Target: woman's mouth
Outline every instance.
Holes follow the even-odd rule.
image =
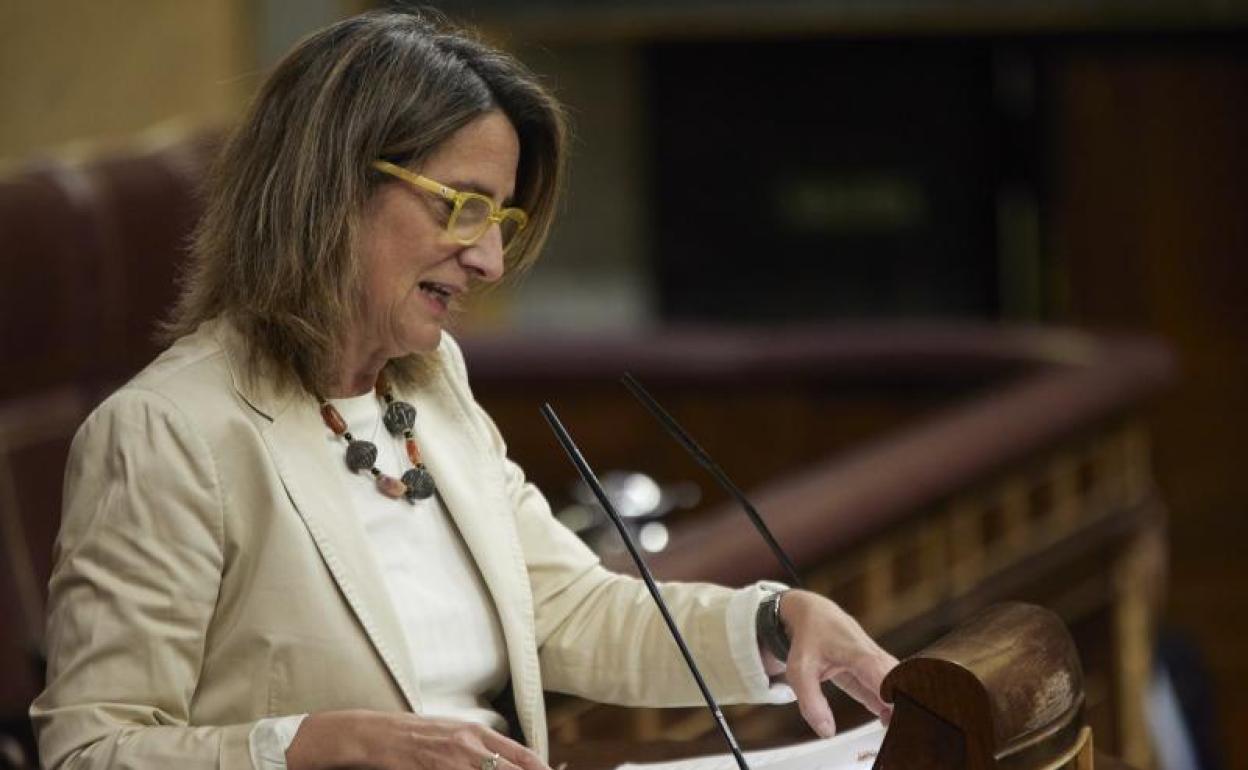
[[[447,310],[449,306],[454,293],[451,288],[439,283],[426,281],[419,282],[419,288],[423,294],[443,310]]]

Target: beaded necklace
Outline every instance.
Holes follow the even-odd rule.
[[[378,490],[385,496],[396,499],[403,498],[411,503],[428,498],[436,491],[436,485],[432,475],[423,463],[413,431],[416,415],[416,408],[408,402],[395,400],[385,376],[380,375],[375,388],[376,394],[387,404],[382,420],[391,436],[403,436],[407,456],[413,466],[398,478],[385,474],[376,467],[377,447],[373,442],[355,438],[348,430],[346,422],[333,404],[318,396],[322,418],[328,428],[347,442],[345,459],[348,469],[355,474],[367,469],[374,478]]]

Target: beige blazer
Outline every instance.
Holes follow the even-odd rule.
[[[67,469],[64,511],[50,586],[48,684],[31,708],[43,765],[50,768],[251,768],[247,735],[259,718],[342,708],[421,712],[421,695],[399,624],[348,497],[342,455],[325,451],[325,429],[313,398],[278,394],[266,382],[248,380],[244,342],[231,325],[217,320],[183,339],[99,407],[78,430]],[[553,518],[543,497],[506,457],[502,439],[470,393],[460,352],[448,334],[442,336],[433,377],[404,396],[420,410],[415,431],[438,488],[492,595],[505,636],[518,720],[528,743],[543,756],[547,750],[543,688],[618,704],[693,705],[701,700],[641,582],[606,572],[589,549]],[[727,626],[749,616],[760,590],[672,584],[663,589],[714,693],[726,703],[766,698],[766,680],[744,674],[755,651],[732,639]]]

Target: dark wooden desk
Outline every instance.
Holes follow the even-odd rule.
[[[654,741],[646,742],[593,740],[574,744],[552,744],[550,766],[556,769],[562,763],[567,762],[567,770],[607,770],[625,762],[655,762],[725,752],[727,748],[719,735],[712,739],[705,738],[689,741]],[[767,746],[742,746],[746,750],[756,750]]]
[[[721,739],[714,740],[633,742],[627,741],[587,741],[575,744],[556,744],[551,747],[551,768],[558,768],[561,763],[567,763],[567,770],[609,770],[624,762],[657,762],[724,752],[726,748]],[[1095,770],[1135,770],[1132,766],[1097,752]],[[742,746],[747,751],[770,748],[770,744]]]

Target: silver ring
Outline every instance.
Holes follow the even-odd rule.
[[[500,758],[500,754],[495,751],[492,755],[482,758],[480,765],[480,770],[497,770]]]

